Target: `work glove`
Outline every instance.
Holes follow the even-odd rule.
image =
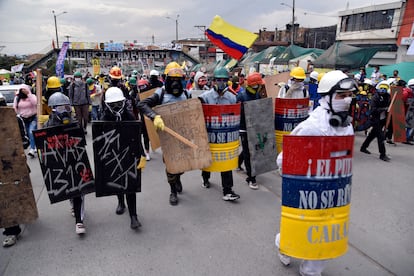
[[[156,129],[157,130],[159,130],[163,131],[165,126],[164,127],[164,123],[160,115],[156,115],[154,118],[153,122]]]
[[[145,156],[141,156],[140,159],[140,161],[138,165],[137,164],[137,169],[141,169],[141,171],[143,171],[146,165],[146,158]]]

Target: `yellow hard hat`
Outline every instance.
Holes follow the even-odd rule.
[[[295,67],[293,68],[292,68],[290,72],[290,76],[296,79],[300,79],[304,80],[306,78],[305,71],[303,68],[299,67]]]
[[[176,62],[170,62],[166,67],[164,73],[164,74],[168,75],[169,71],[174,68],[181,69],[181,66]]]
[[[55,76],[51,76],[53,77],[49,77],[47,81],[47,88],[49,89],[53,88],[57,88],[61,87],[61,83],[59,78]]]

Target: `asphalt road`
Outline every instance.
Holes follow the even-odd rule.
[[[75,232],[75,220],[71,215],[68,201],[50,205],[37,158],[27,161],[32,170],[31,177],[39,212],[39,220],[24,227],[24,231],[15,247],[0,249],[0,275],[222,275],[298,275],[300,260],[294,260],[288,268],[279,263],[274,243],[280,220],[281,178],[275,171],[256,177],[261,189],[255,191],[246,186],[244,173],[234,172],[234,190],[242,197],[237,203],[223,202],[219,172],[212,174],[212,188],[202,189],[200,171],[187,172],[182,177],[184,190],[178,206],[170,206],[168,202],[169,192],[160,150],[154,152],[143,174],[142,192],[137,196],[138,215],[143,225],[138,231],[130,230],[128,214],[115,215],[117,201],[115,196],[98,198],[93,194],[86,195],[86,235],[80,238]],[[323,275],[414,275],[414,214],[414,146],[399,144],[395,146],[387,145],[387,152],[392,158],[391,162],[380,161],[376,141],[370,146],[371,155],[360,153],[359,148],[364,138],[363,133],[358,133],[355,140],[349,245],[347,254],[329,262]],[[89,157],[93,164],[90,139],[88,143]]]

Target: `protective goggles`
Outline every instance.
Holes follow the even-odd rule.
[[[216,77],[215,82],[226,82],[229,80],[225,78],[217,78]]]
[[[358,89],[358,85],[354,79],[350,78],[347,78],[340,80],[336,85],[332,87],[331,91],[357,91]]]
[[[58,113],[71,112],[72,110],[71,106],[69,105],[63,105],[59,106],[55,106],[53,110]]]
[[[112,110],[117,111],[121,110],[124,106],[124,101],[116,101],[118,102],[107,103],[107,104]]]

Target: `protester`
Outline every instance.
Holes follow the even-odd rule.
[[[27,134],[28,133],[30,141],[30,149],[28,155],[32,158],[34,158],[36,154],[36,148],[34,138],[32,131],[37,129],[37,99],[35,95],[31,93],[31,88],[27,85],[23,84],[19,90],[18,94],[15,96],[13,105],[15,112],[23,119],[25,126]]]
[[[21,232],[21,228],[18,224],[16,225],[4,228],[3,234],[5,237],[3,241],[3,247],[8,247],[12,246],[16,243],[19,236]],[[19,125],[20,133],[21,135],[23,148],[25,149],[30,145],[29,138],[27,135],[26,128],[23,120],[18,114],[16,117]],[[0,93],[0,108],[2,107],[6,107],[7,105],[6,99],[4,97],[2,93]]]
[[[166,67],[164,74],[166,75],[165,86],[157,89],[153,95],[141,101],[138,106],[143,113],[153,121],[156,129],[162,131],[164,130],[164,123],[160,115],[155,112],[152,108],[158,105],[182,101],[187,99],[188,95],[183,86],[184,73],[179,64],[175,62],[171,62]],[[169,173],[166,169],[167,180],[170,186],[169,204],[173,206],[177,205],[179,201],[177,194],[182,192],[182,185],[180,177],[183,173]]]
[[[357,91],[357,85],[355,81],[339,70],[326,73],[319,83],[318,92],[321,95],[320,106],[310,113],[307,119],[294,128],[290,135],[311,136],[342,136],[353,135],[353,127],[348,113],[352,98],[353,91]],[[308,276],[320,275],[325,267],[327,260],[303,260],[300,266],[300,274]],[[290,265],[290,257],[279,252],[280,261],[285,265]],[[283,168],[283,152],[278,155],[278,164],[279,168]],[[275,240],[278,249],[280,245],[280,241],[284,238],[278,233]]]
[[[371,80],[374,86],[379,83],[382,79],[381,80],[382,75],[380,71],[380,66],[375,66],[373,71],[371,75]]]
[[[246,129],[246,121],[244,107],[243,102],[251,101],[253,100],[260,99],[260,94],[259,92],[265,83],[260,74],[256,72],[250,73],[247,78],[247,84],[246,88],[239,92],[236,97],[237,98],[237,102],[241,102],[241,110],[240,131],[240,135],[242,147],[242,151],[240,154],[239,159],[242,157],[241,159],[244,160],[247,176],[246,181],[250,188],[256,190],[260,187],[259,186],[256,181],[256,176],[252,175],[251,168],[250,155],[247,132]],[[239,162],[239,169],[241,166],[240,160]]]
[[[293,99],[298,98],[304,98],[309,97],[308,91],[306,89],[304,85],[304,81],[306,77],[304,69],[300,67],[295,67],[291,69],[290,73],[290,77],[291,77],[288,82],[288,83],[281,87],[279,91],[278,98],[289,98]]]
[[[48,106],[52,109],[52,113],[49,118],[49,119],[44,125],[44,127],[50,127],[69,124],[74,123],[71,112],[72,110],[70,99],[61,92],[54,92],[50,97],[48,101]],[[75,220],[75,231],[78,235],[85,234],[86,230],[85,226],[83,222],[84,214],[84,195],[75,197],[70,201],[73,205],[73,209]]]
[[[150,76],[149,81],[151,88],[163,87],[163,83],[159,80],[159,75],[160,75],[158,71],[154,69],[150,71]]]
[[[387,91],[388,88],[382,87],[377,89],[371,100],[370,117],[369,119],[372,127],[368,135],[365,140],[361,146],[360,151],[367,154],[371,154],[368,148],[373,139],[377,138],[378,147],[380,154],[380,159],[384,161],[390,161],[390,158],[386,154],[386,150],[384,142],[385,139],[384,134],[384,128],[386,123],[387,113],[388,107],[390,103],[390,96]]]
[[[231,85],[228,86],[228,90],[232,93],[237,96],[237,95],[243,91],[244,91],[244,89],[241,85],[240,87],[239,80],[240,80],[238,76],[233,76],[231,79]]]
[[[121,89],[117,87],[111,87],[106,91],[104,104],[105,102],[106,108],[107,107],[102,115],[101,120],[104,121],[114,121],[118,122],[123,121],[136,121],[135,116],[131,112],[126,109],[126,99]],[[136,229],[142,225],[138,219],[136,203],[136,193],[127,193],[125,195],[128,207],[131,222],[129,226],[133,229]],[[138,165],[139,173],[141,173],[141,171],[145,166],[146,162],[144,152],[142,147],[141,140],[139,140],[139,152],[133,153],[137,156],[141,156],[140,161]],[[116,211],[117,214],[123,214],[125,207],[124,199],[124,194],[120,195],[122,196],[118,196],[118,207]]]
[[[214,75],[213,87],[209,90],[202,93],[199,97],[202,103],[207,104],[235,104],[237,101],[236,96],[228,90],[227,83],[229,79],[228,72],[226,68],[222,68],[215,70]],[[222,199],[226,201],[233,201],[237,200],[241,197],[232,190],[233,184],[233,179],[232,170],[221,172],[221,178],[223,193]],[[202,187],[209,188],[210,184],[209,180],[212,173],[202,170],[202,177],[203,181],[202,183]]]
[[[87,85],[83,80],[80,72],[75,72],[74,76],[74,80],[71,84],[69,88],[69,96],[71,103],[75,110],[76,119],[83,130],[86,135],[87,133],[87,127],[89,119],[89,106],[91,103],[90,96],[88,92]]]
[[[91,119],[94,120],[99,120],[101,112],[101,108],[102,98],[103,93],[101,89],[100,85],[95,84],[95,80],[89,77],[86,81],[88,87],[88,91],[91,102],[92,107],[91,112]]]

